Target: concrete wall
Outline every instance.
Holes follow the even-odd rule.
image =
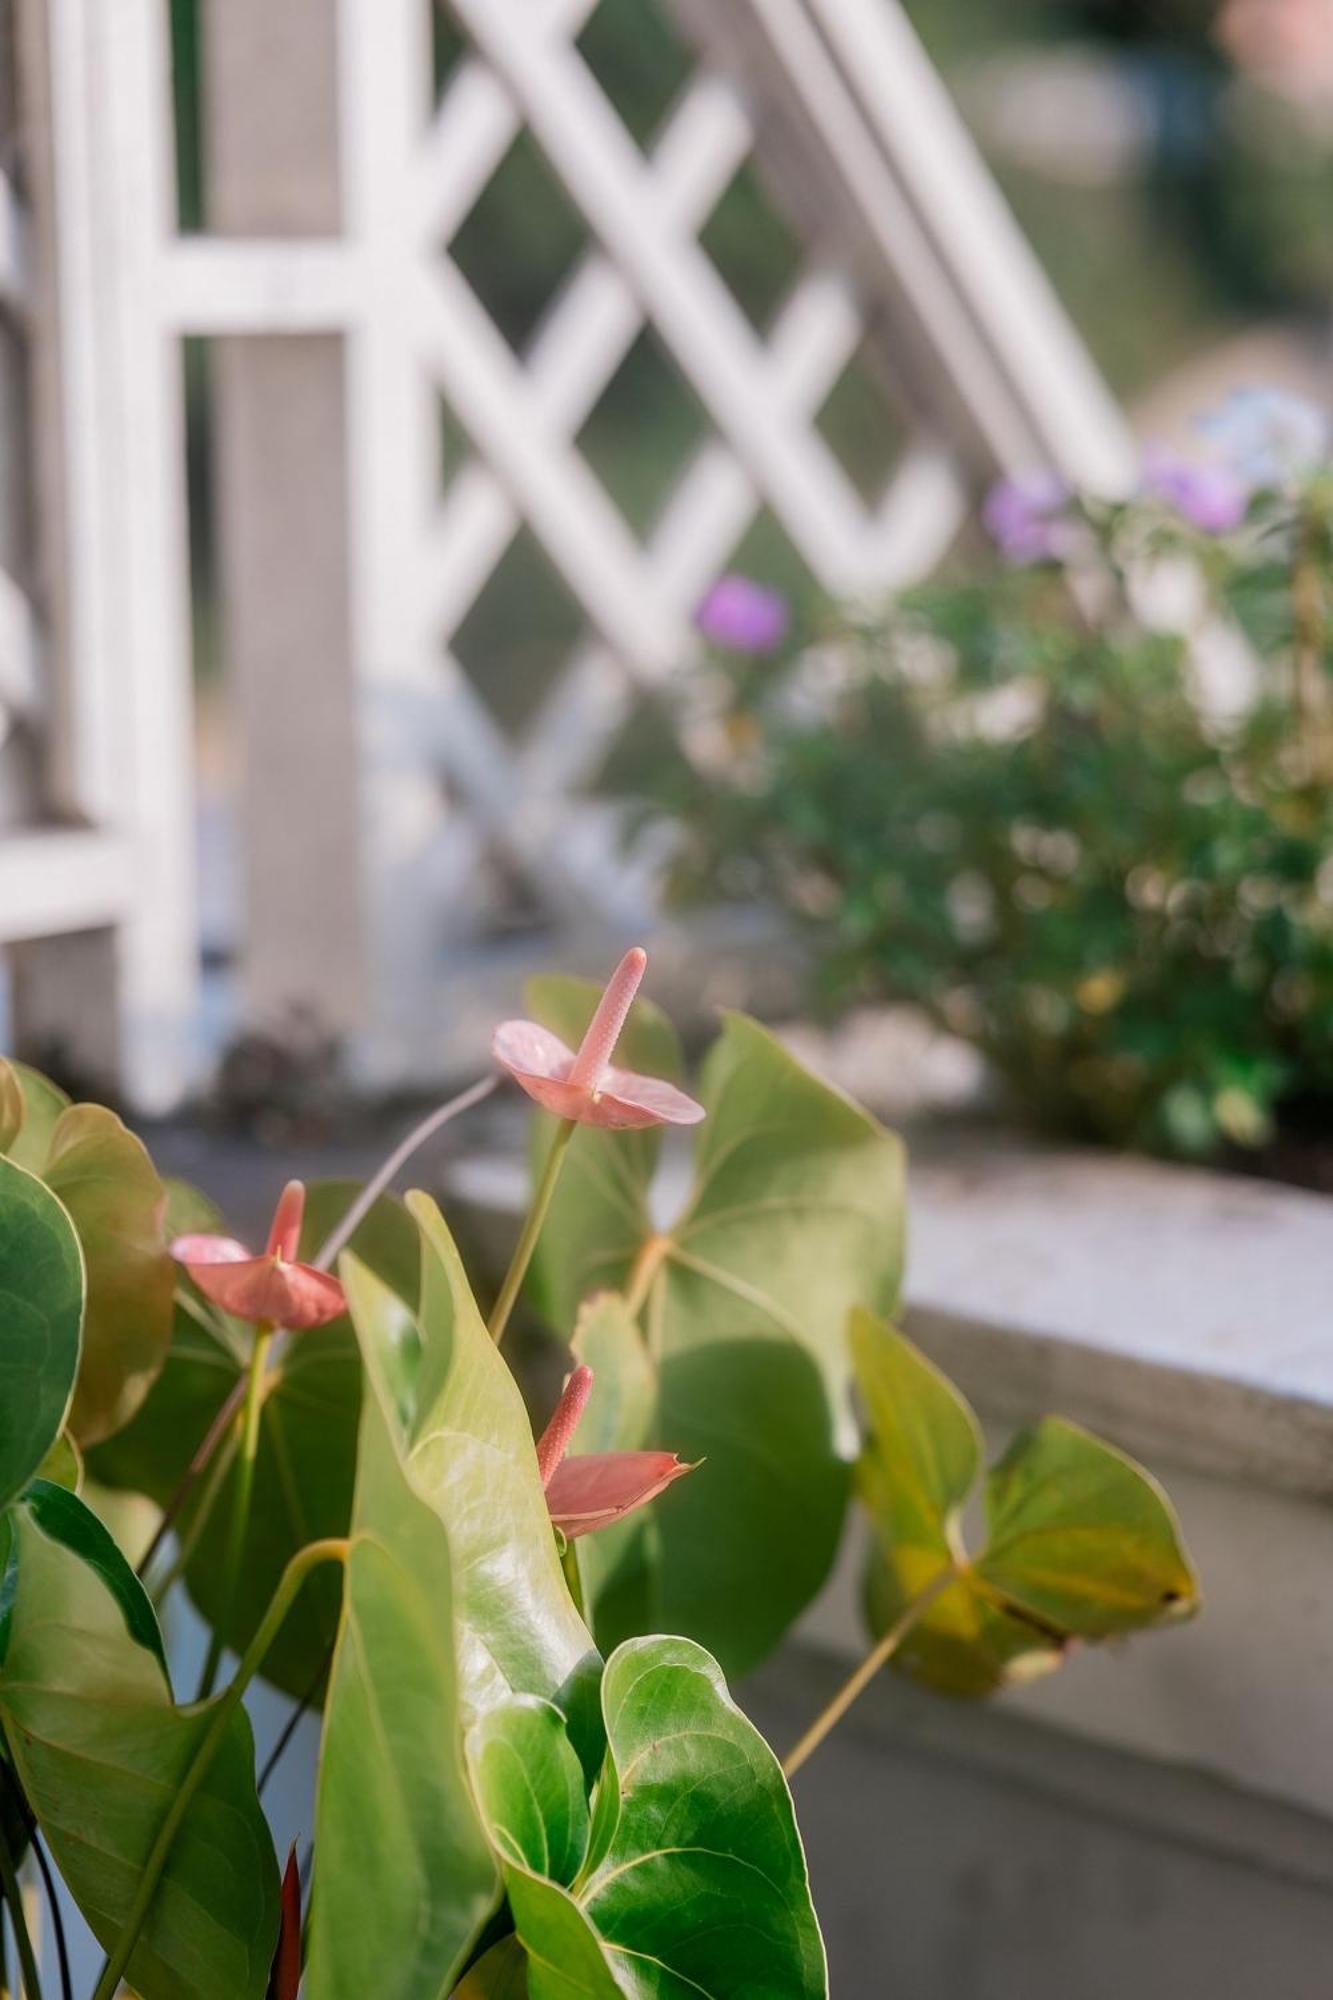
[[[885,1676],[798,1777],[794,1786],[837,2000],[1201,2000],[1326,2000],[1333,1989],[1333,1828],[1324,1818],[1241,1792],[1205,1772],[1131,1756],[1005,1712],[947,1703]],[[843,1669],[826,1654],[794,1649],[764,1670],[744,1693],[748,1707],[777,1745],[786,1745],[831,1693]]]

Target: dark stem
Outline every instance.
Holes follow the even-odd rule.
[[[291,1742],[301,1721],[311,1708],[330,1669],[334,1649],[331,1644],[308,1687],[294,1706],[258,1776],[256,1793],[261,1799],[269,1781]]]
[[[56,1948],[61,1986],[62,2000],[73,2000],[72,1982],[65,1929],[56,1885],[36,1820],[14,1770],[6,1757],[0,1755],[0,1774],[22,1820],[41,1875],[47,1900]]]

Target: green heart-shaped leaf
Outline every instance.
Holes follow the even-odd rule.
[[[824,1581],[836,1552],[847,1491],[846,1459],[854,1448],[844,1335],[847,1310],[858,1303],[889,1311],[897,1297],[902,1265],[902,1152],[896,1137],[803,1068],[757,1023],[732,1014],[705,1065],[700,1095],[709,1113],[697,1132],[695,1185],[682,1215],[669,1232],[654,1233],[648,1216],[654,1149],[624,1147],[625,1134],[581,1129],[569,1149],[578,1173],[562,1180],[536,1256],[537,1296],[562,1325],[591,1286],[626,1286],[642,1325],[657,1384],[651,1442],[703,1464],[654,1506],[652,1530],[639,1532],[652,1608],[641,1616],[619,1581],[615,1611],[593,1586],[599,1637],[608,1643],[626,1629],[622,1619],[682,1630],[709,1646],[732,1673],[744,1671],[767,1653]],[[577,1012],[568,982],[558,1015],[542,986],[530,995],[536,1017],[575,1042],[595,1003],[594,989],[579,987]]]
[[[748,1995],[823,1996],[828,1991],[824,1956],[788,1790],[772,1752],[730,1700],[720,1670],[703,1649],[684,1639],[648,1638],[627,1642],[608,1660],[601,1687],[607,1747],[590,1822],[574,1789],[580,1771],[557,1712],[545,1702],[513,1701],[495,1708],[471,1733],[468,1748],[473,1780],[504,1876],[518,1939],[527,1955],[531,2000],[574,2000],[574,1996],[671,2000],[696,1991],[721,2000]]]
[[[0,1718],[23,1788],[66,1883],[98,1940],[109,1949],[119,1933],[166,1811],[214,1718],[215,1703],[180,1710],[172,1702],[157,1624],[149,1600],[108,1533],[82,1501],[57,1486],[35,1481],[5,1519],[9,1545],[0,1597]],[[263,2000],[278,1927],[278,1875],[271,1839],[255,1794],[253,1742],[247,1717],[238,1710],[183,1820],[130,1963],[129,1977],[142,2000]]]
[[[84,1302],[84,1267],[75,1230],[61,1202],[36,1178],[7,1159],[0,1159],[0,1510],[36,1473],[60,1436],[78,1370]]]
[[[850,1344],[869,1429],[856,1480],[876,1533],[865,1587],[869,1622],[876,1637],[888,1632],[944,1576],[954,1578],[919,1611],[892,1657],[895,1667],[944,1692],[977,1697],[1058,1666],[1071,1637],[1093,1639],[1145,1627],[1192,1609],[1197,1589],[1168,1504],[1152,1477],[1121,1452],[1062,1420],[1048,1419],[1017,1438],[987,1480],[988,1543],[982,1555],[969,1560],[961,1534],[960,1513],[981,1472],[982,1444],[976,1417],[954,1386],[904,1337],[866,1313],[851,1315]]]
[[[553,1699],[572,1713],[585,1740],[597,1658],[561,1577],[528,1422],[516,1385],[480,1318],[451,1238],[433,1202],[413,1194],[408,1204],[422,1234],[422,1265],[413,1370],[404,1369],[403,1301],[351,1255],[341,1265],[366,1372],[357,1492],[340,1634],[327,1708],[317,1820],[319,1861],[312,1921],[310,2000],[360,2000],[368,1990],[395,2000],[449,1992],[498,1897],[498,1876],[464,1776],[464,1730],[517,1692]],[[391,1960],[383,1954],[386,1935],[397,1943]]]
[[[987,1492],[988,1543],[976,1565],[977,1575],[1015,1607],[1074,1636],[1093,1641],[1188,1613],[1197,1599],[1197,1580],[1183,1549],[1171,1503],[1156,1480],[1127,1455],[1067,1420],[1048,1417],[1018,1435],[990,1474]]]
[[[37,1171],[66,1207],[81,1242],[87,1274],[87,1297],[81,1362],[70,1415],[70,1428],[78,1444],[88,1446],[123,1428],[143,1402],[163,1364],[171,1341],[174,1273],[165,1238],[166,1191],[141,1142],[110,1112],[96,1105],[76,1105],[63,1112],[52,1131],[46,1154]]]
[[[289,1559],[310,1541],[348,1532],[355,1472],[362,1369],[350,1320],[345,1316],[290,1340],[277,1365],[262,1411],[253,1496],[240,1581],[224,1637],[238,1653],[252,1637]],[[108,1485],[144,1492],[162,1506],[170,1499],[223,1403],[246,1371],[249,1330],[201,1305],[190,1289],[181,1288],[169,1358],[146,1404],[130,1427],[92,1453],[89,1469]],[[264,1679],[299,1698],[317,1682],[336,1635],[342,1580],[326,1566],[310,1576],[263,1666]],[[185,1574],[190,1596],[210,1624],[221,1615],[225,1549],[233,1495],[235,1443],[226,1443],[180,1516],[179,1534],[195,1544]],[[406,1297],[416,1298],[418,1252],[416,1230],[398,1200],[382,1196],[351,1238],[358,1257]],[[309,1187],[301,1243],[302,1255],[312,1254],[359,1192],[357,1183],[334,1180]],[[172,1196],[181,1218],[208,1220],[197,1194],[176,1188]]]

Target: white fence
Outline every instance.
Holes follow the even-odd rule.
[[[209,234],[182,236],[175,224],[166,0],[11,0],[20,46],[22,164],[35,254],[15,254],[14,181],[0,178],[0,310],[20,305],[46,388],[31,400],[45,562],[40,669],[24,595],[0,594],[0,702],[12,711],[46,688],[40,792],[0,842],[0,941],[18,941],[19,1015],[67,1027],[85,1049],[117,997],[120,1064],[141,1105],[168,1105],[188,1080],[198,958],[192,878],[189,584],[183,465],[182,340],[210,342],[221,622],[243,754],[244,1012],[262,1017],[304,1002],[349,1039],[364,1075],[383,1083],[440,1069],[468,1037],[459,994],[484,987],[497,882],[572,948],[651,921],[652,883],[619,852],[612,817],[588,787],[613,738],[646,695],[679,717],[688,707],[693,607],[764,509],[831,595],[881,592],[925,571],[949,543],[976,486],[999,470],[1051,463],[1092,484],[1119,484],[1131,460],[1121,422],[1011,223],[894,0],[673,0],[674,30],[691,48],[687,80],[644,149],[579,47],[594,0],[451,0],[467,45],[436,96],[430,0],[236,0],[201,8]],[[525,127],[587,232],[535,334],[516,354],[450,251],[456,235]],[[704,412],[704,437],[646,535],[634,532],[577,441],[645,326]],[[577,608],[584,631],[521,726],[507,726],[456,652],[459,631],[520,529],[533,537]],[[709,215],[747,160],[802,247],[801,268],[769,327],[756,329],[699,240]],[[868,505],[819,428],[820,409],[855,356],[895,400],[906,441],[884,489]],[[460,462],[440,468],[439,399],[468,441]]]

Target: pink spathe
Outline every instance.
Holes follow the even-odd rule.
[[[296,1259],[305,1203],[305,1187],[299,1180],[287,1183],[276,1207],[265,1250],[260,1256],[235,1239],[214,1234],[188,1234],[175,1238],[170,1247],[173,1258],[181,1264],[206,1298],[232,1316],[297,1332],[325,1324],[347,1310],[343,1289],[336,1277]]]
[[[593,1388],[593,1370],[581,1363],[570,1375],[557,1407],[537,1444],[538,1465],[552,1521],[569,1539],[610,1526],[656,1497],[676,1479],[695,1468],[668,1451],[594,1453],[570,1458],[567,1454]]]
[[[534,1101],[564,1120],[608,1128],[637,1129],[665,1123],[694,1124],[705,1116],[703,1107],[669,1082],[615,1066],[610,1060],[647,966],[646,953],[637,946],[625,954],[605,990],[577,1052],[535,1021],[515,1020],[500,1024],[492,1038],[493,1057]]]

